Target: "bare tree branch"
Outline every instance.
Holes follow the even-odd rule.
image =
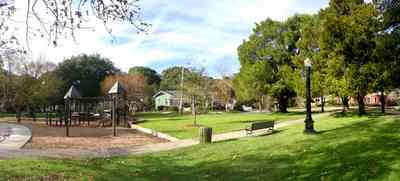
[[[26,3],[27,6],[25,18],[25,26],[26,30],[25,35],[26,46],[29,47],[29,40],[30,36],[40,36],[40,38],[47,38],[49,43],[55,46],[58,46],[61,37],[76,39],[77,32],[84,29],[90,29],[94,30],[95,28],[90,28],[93,19],[101,21],[109,34],[113,37],[111,23],[118,22],[126,22],[132,25],[132,28],[138,33],[146,33],[152,25],[144,22],[141,17],[141,9],[139,5],[139,0],[27,0]],[[0,31],[4,30],[8,27],[4,19],[9,19],[10,17],[15,11],[10,11],[15,8],[15,4],[14,0],[2,0],[0,3]],[[1,45],[8,43],[4,37],[0,37],[0,49],[4,47]]]

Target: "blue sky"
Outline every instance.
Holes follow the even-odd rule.
[[[328,0],[200,0],[141,0],[143,19],[153,25],[147,35],[143,34],[136,34],[129,25],[116,23],[113,30],[116,42],[111,42],[109,37],[101,27],[96,28],[96,32],[82,33],[77,44],[66,43],[62,46],[51,50],[47,47],[37,46],[35,54],[45,54],[58,63],[65,57],[84,52],[89,53],[99,53],[115,62],[116,66],[126,71],[129,67],[141,65],[153,68],[159,72],[168,67],[177,65],[205,67],[209,75],[218,77],[221,73],[230,74],[239,71],[239,65],[236,49],[250,34],[255,22],[261,21],[269,17],[276,20],[283,20],[296,13],[316,13],[319,9],[328,6]]]

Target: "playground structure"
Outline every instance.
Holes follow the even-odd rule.
[[[55,112],[46,114],[46,124],[50,126],[58,126],[65,127],[66,135],[68,138],[69,134],[69,128],[75,126],[88,126],[86,127],[95,126],[99,127],[112,126],[113,128],[113,136],[117,136],[117,126],[128,126],[127,117],[128,107],[126,104],[126,98],[123,86],[117,81],[108,92],[108,94],[102,97],[82,97],[76,87],[73,84],[64,97],[64,104],[62,108]],[[97,123],[94,126],[93,123]]]

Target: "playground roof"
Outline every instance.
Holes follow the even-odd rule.
[[[124,92],[125,92],[125,91],[122,84],[118,81],[117,81],[108,92],[108,94],[120,94]]]
[[[80,93],[74,85],[72,85],[66,94],[65,93],[64,99],[73,98],[81,98],[81,94]]]

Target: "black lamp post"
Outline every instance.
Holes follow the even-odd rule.
[[[315,133],[312,117],[311,112],[311,65],[311,61],[308,57],[304,62],[305,67],[306,71],[306,115],[305,124],[305,128],[304,132],[307,133]]]

